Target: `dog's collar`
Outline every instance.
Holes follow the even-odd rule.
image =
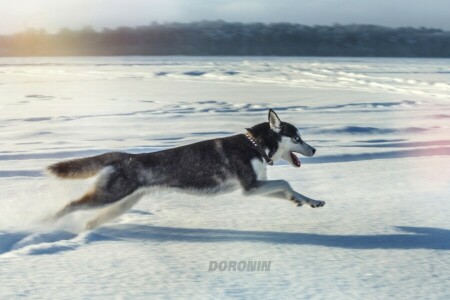
[[[247,138],[260,154],[264,159],[268,165],[273,165],[273,161],[266,153],[262,147],[258,144],[254,138],[249,132],[246,132],[244,133]]]

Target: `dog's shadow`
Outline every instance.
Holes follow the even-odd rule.
[[[238,241],[249,242],[275,244],[310,245],[339,248],[356,249],[419,249],[450,250],[450,229],[399,226],[395,228],[401,232],[394,234],[354,235],[334,235],[307,233],[295,233],[268,231],[246,231],[222,229],[212,229],[190,228],[167,227],[144,225],[122,225],[118,226],[98,228],[97,232],[99,236],[110,236],[119,239],[132,240],[132,239],[162,242],[171,242],[175,241],[184,242],[199,242],[203,243],[226,242],[234,242]]]
[[[303,245],[311,245],[335,248],[358,249],[395,249],[412,250],[417,249],[450,250],[450,230],[438,228],[396,226],[400,233],[392,234],[358,235],[336,235],[305,233],[296,233],[269,231],[247,231],[223,229],[185,228],[129,224],[116,224],[118,225],[105,226],[88,232],[84,232],[80,235],[62,230],[57,230],[49,232],[34,234],[27,232],[0,232],[0,255],[22,249],[31,248],[26,253],[30,255],[55,254],[64,251],[74,250],[83,245],[104,241],[136,241],[173,242],[206,243],[248,242],[272,244]]]

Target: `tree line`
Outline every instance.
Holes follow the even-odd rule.
[[[146,55],[263,56],[351,56],[374,57],[450,57],[450,32],[439,29],[403,27],[393,28],[371,25],[352,25],[310,26],[288,23],[233,23],[221,21],[203,21],[188,23],[153,23],[148,26],[108,28],[98,31],[88,27],[78,30],[65,28],[56,33],[49,33],[42,29],[31,29],[11,35],[0,35],[0,56],[85,56]]]

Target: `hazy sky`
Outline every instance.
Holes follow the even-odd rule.
[[[357,23],[362,24],[375,24],[389,26],[420,26],[441,28],[450,30],[450,0],[287,0],[0,0],[0,33],[10,33],[20,31],[28,27],[34,27],[43,28],[54,31],[62,27],[77,28],[89,25],[99,29],[106,27],[145,25],[153,21],[163,22],[168,21],[186,22],[200,20],[217,20],[249,22],[294,22],[309,25],[328,25],[336,23],[345,24]]]

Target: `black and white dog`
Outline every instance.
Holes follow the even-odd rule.
[[[151,153],[133,154],[114,152],[91,157],[59,162],[48,167],[49,171],[60,178],[78,179],[90,177],[100,173],[94,188],[79,199],[71,202],[55,215],[55,219],[80,209],[87,209],[108,206],[87,224],[87,230],[96,227],[126,212],[144,195],[156,189],[173,189],[183,192],[203,195],[227,192],[241,188],[245,195],[262,195],[289,200],[299,206],[306,204],[312,207],[322,207],[326,202],[311,199],[293,190],[287,181],[281,180],[266,180],[266,166],[283,158],[295,167],[300,167],[300,161],[294,153],[299,153],[306,156],[313,156],[316,150],[302,140],[299,132],[295,126],[281,121],[274,111],[269,110],[268,121],[248,128],[246,133],[223,138],[213,139],[171,149]]]

